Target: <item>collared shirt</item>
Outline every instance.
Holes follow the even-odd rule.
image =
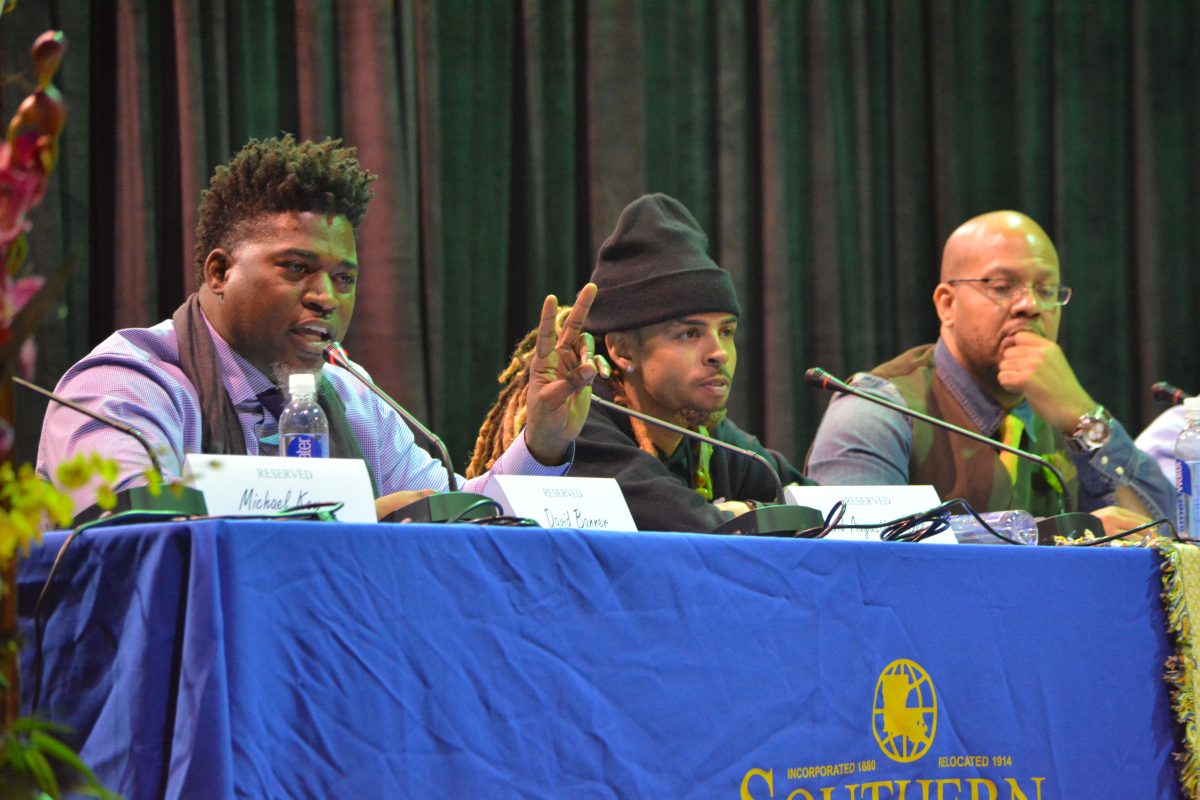
[[[201,452],[201,414],[196,393],[180,368],[177,339],[170,319],[151,328],[119,330],[66,372],[56,388],[57,393],[138,429],[149,441],[167,478],[180,477],[186,454]],[[347,371],[327,364],[324,372],[345,404],[348,424],[358,441],[381,494],[428,488],[444,492],[448,487],[448,477],[441,463],[415,444],[412,432],[397,414]],[[115,460],[119,467],[117,490],[145,484],[149,460],[135,438],[62,406],[50,402],[44,422],[38,452],[38,473],[52,479],[52,467],[78,453],[94,453]],[[276,455],[277,420],[263,410],[257,395],[274,387],[273,381],[243,358],[209,326],[225,388],[238,414],[248,455]],[[527,449],[523,434],[518,436],[488,474],[458,484],[466,491],[482,491],[493,474],[562,475],[568,471],[574,451],[572,446],[563,465],[544,467]],[[77,511],[95,502],[95,490],[87,487],[71,492]]]
[[[832,485],[907,485],[913,437],[914,420],[900,413],[848,394],[833,397],[817,431],[808,463],[807,475],[820,483]],[[1078,453],[1068,450],[1068,455],[1078,471],[1080,510],[1089,511],[1113,504],[1118,485],[1130,487],[1153,515],[1160,516],[1173,507],[1171,488],[1164,482],[1156,464],[1137,449],[1126,430],[1115,420],[1108,443],[1095,451]],[[1003,419],[1009,412],[1021,419],[1029,436],[1034,435],[1034,412],[1025,400],[1008,412],[990,396],[954,358],[945,343],[939,339],[934,352],[934,369],[981,434],[996,438]],[[891,381],[866,373],[857,373],[850,381],[855,387],[878,393],[898,404],[907,405]]]

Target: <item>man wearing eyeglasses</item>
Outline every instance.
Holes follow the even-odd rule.
[[[941,324],[939,341],[917,347],[853,379],[852,383],[914,409],[1046,457],[1065,476],[1065,487],[1050,473],[1033,464],[852,396],[834,397],[820,425],[809,457],[807,475],[823,484],[932,484],[943,499],[965,498],[976,511],[1023,509],[1040,516],[1061,512],[1064,492],[1072,495],[1071,507],[1098,514],[1110,531],[1129,529],[1171,508],[1172,491],[1153,461],[1140,452],[1122,426],[1082,387],[1057,341],[1062,312],[1073,291],[1060,282],[1059,260],[1053,242],[1033,219],[1014,211],[996,211],[969,220],[951,234],[943,252],[940,281],[932,296]]]

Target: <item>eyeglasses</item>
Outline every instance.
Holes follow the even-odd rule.
[[[958,279],[947,281],[949,285],[969,284],[975,287],[988,298],[1001,305],[1013,304],[1024,292],[1028,292],[1037,306],[1046,310],[1067,305],[1074,291],[1069,286],[1054,284],[1028,284],[1011,278],[993,277],[994,278]]]

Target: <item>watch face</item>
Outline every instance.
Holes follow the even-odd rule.
[[[1097,448],[1106,444],[1110,435],[1110,426],[1107,419],[1103,415],[1093,416],[1088,415],[1082,419],[1077,434],[1078,439],[1088,448]]]
[[[1087,425],[1084,435],[1089,441],[1097,444],[1101,444],[1107,439],[1109,431],[1107,423],[1102,419],[1092,419]]]

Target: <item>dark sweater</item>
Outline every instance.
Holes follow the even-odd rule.
[[[704,499],[692,486],[695,449],[690,440],[683,440],[669,459],[655,458],[638,447],[628,418],[600,407],[593,407],[576,442],[575,456],[570,472],[573,477],[614,477],[622,489],[635,523],[642,531],[686,531],[709,532],[732,517]],[[715,499],[775,501],[775,482],[758,462],[714,447],[710,468]],[[812,484],[780,454],[765,447],[754,437],[727,419],[708,432],[713,438],[760,453],[775,465],[783,483]]]
[[[1018,480],[1015,484],[995,449],[927,424],[913,426],[913,442],[909,468],[909,483],[914,484],[932,484],[943,499],[963,498],[978,512],[1016,508],[1025,509],[1038,516],[1054,515],[1064,511],[1061,496],[1053,489],[1042,470],[1023,459],[1017,462]],[[875,368],[871,373],[892,381],[910,409],[937,417],[960,427],[983,434],[937,372],[934,361],[935,345],[924,345],[912,349]],[[1078,489],[1077,472],[1068,459],[1062,435],[1039,417],[1034,416],[1035,438],[1021,442],[1023,448],[1058,461],[1075,508]],[[997,435],[990,431],[984,435]]]

